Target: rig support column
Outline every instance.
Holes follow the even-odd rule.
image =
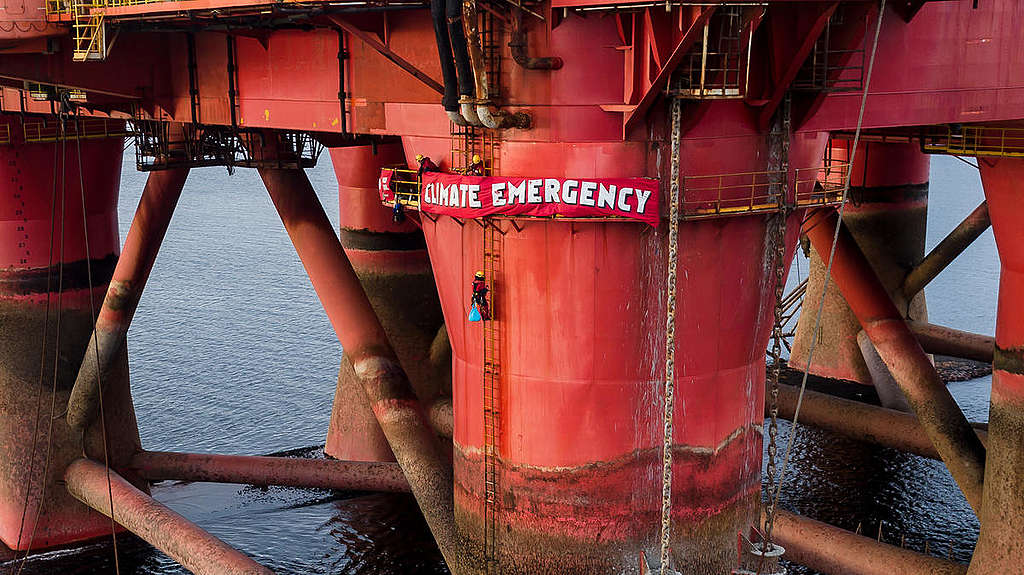
[[[0,270],[0,431],[0,540],[13,550],[36,549],[73,543],[111,533],[110,521],[73,499],[60,484],[65,467],[85,451],[101,458],[103,454],[99,425],[88,426],[84,433],[71,430],[59,415],[65,404],[92,331],[90,297],[98,307],[118,257],[117,196],[121,170],[123,141],[119,138],[61,142],[22,142],[18,137],[23,131],[14,119],[0,119],[9,123],[16,140],[0,150]],[[111,466],[122,466],[139,447],[139,438],[129,387],[127,352],[123,347],[114,355],[104,381],[104,410]],[[84,220],[88,222],[89,255],[85,252]],[[85,217],[79,175],[79,169],[84,183]],[[91,268],[93,287],[88,284],[87,264]],[[77,148],[81,145],[81,166]]]
[[[443,320],[423,233],[410,218],[395,223],[391,209],[381,205],[378,197],[377,184],[382,166],[405,163],[401,143],[395,142],[373,146],[356,146],[337,148],[330,151],[339,185],[341,243],[419,399],[426,404],[440,394],[450,394],[450,367],[446,373],[430,361],[430,347]],[[325,449],[326,454],[339,459],[353,461],[393,461],[394,457],[383,433],[366,400],[366,396],[346,353],[341,364]]]
[[[458,573],[462,551],[454,525],[452,470],[418,400],[337,236],[304,172],[300,169],[261,168],[259,172],[333,327],[362,385],[370,405],[409,483],[442,553],[453,572]]]
[[[984,491],[980,516],[980,534],[969,572],[974,575],[1019,572],[1024,556],[1024,444],[1024,216],[1022,210],[1024,167],[1024,159],[978,159],[1001,264],[992,389],[989,421],[988,456],[986,463]]]
[[[826,266],[830,257],[835,256],[831,273],[833,282],[840,291],[906,397],[911,408],[976,513],[980,508],[985,459],[985,449],[893,302],[849,231],[843,226],[833,255],[831,249],[838,218],[836,210],[829,208],[814,210],[805,221],[804,230],[817,253],[821,254]]]
[[[851,167],[851,186],[843,220],[887,292],[892,294],[902,314],[918,321],[928,321],[923,291],[908,301],[903,301],[899,289],[906,275],[924,257],[929,168],[929,157],[919,151],[917,145],[864,143],[857,152],[855,165]],[[870,384],[872,379],[857,342],[860,324],[835,285],[829,284],[818,334],[814,334],[815,316],[825,282],[825,269],[819,252],[811,251],[808,287],[804,302],[814,302],[805,306],[797,325],[790,362],[791,367],[802,370],[806,368],[811,342],[817,338],[810,374]],[[831,151],[833,160],[848,158],[850,141],[835,141]]]
[[[76,430],[82,429],[94,420],[98,412],[97,372],[106,380],[108,373],[123,347],[128,330],[189,172],[188,168],[150,172],[145,187],[101,307],[98,313],[94,336],[89,339],[89,343],[68,402],[67,419],[69,426]]]

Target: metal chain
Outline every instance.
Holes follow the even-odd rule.
[[[674,363],[675,341],[676,283],[678,255],[678,244],[680,191],[679,166],[681,127],[681,100],[675,97],[671,103],[670,213],[668,237],[668,254],[666,332],[663,453],[660,570],[661,575],[669,575],[671,515],[673,421],[674,411]]]
[[[788,95],[780,107],[778,120],[774,123],[770,137],[770,146],[778,151],[777,162],[781,176],[777,189],[777,210],[769,239],[774,263],[775,299],[771,354],[772,360],[768,392],[769,418],[766,478],[769,485],[774,485],[777,469],[778,443],[778,402],[782,355],[785,276],[785,236],[788,212],[787,198],[789,189],[789,167],[788,156],[791,131],[790,114],[790,99]],[[776,509],[775,500],[769,495],[765,507],[765,519],[761,566],[771,543],[769,537],[772,532]]]

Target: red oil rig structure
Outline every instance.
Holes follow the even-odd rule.
[[[128,529],[199,575],[271,572],[148,496],[148,482],[168,479],[412,492],[453,574],[781,573],[777,556],[827,573],[1016,573],[1024,556],[1024,209],[1024,3],[1008,0],[782,0],[703,2],[624,0],[8,0],[0,11],[0,236],[0,540],[13,551],[51,549]],[[142,449],[131,399],[125,337],[190,169],[201,166],[257,169],[344,349],[324,460],[150,452]],[[802,409],[800,421],[943,461],[981,523],[980,536],[969,566],[893,546],[777,509],[776,489],[762,502],[762,458],[768,445],[768,485],[784,485],[776,421]],[[1002,263],[995,340],[928,324],[922,287],[991,225]],[[977,157],[987,200],[929,254],[924,253],[929,153]],[[823,376],[879,385],[879,372],[894,382],[884,408],[779,385],[783,315],[804,291],[806,303],[789,363]],[[973,429],[937,374],[928,352],[984,359],[994,368],[988,434]],[[118,238],[116,208],[125,138],[149,179],[123,245]],[[305,174],[327,148],[338,178],[341,230],[333,229]],[[796,296],[783,291],[798,239],[813,250],[812,275]]]

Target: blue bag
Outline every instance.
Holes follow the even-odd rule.
[[[481,321],[481,316],[477,304],[474,302],[472,305],[469,315],[469,321],[474,322]]]

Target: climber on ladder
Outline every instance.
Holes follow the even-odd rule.
[[[470,321],[486,321],[491,319],[487,295],[489,290],[486,284],[484,271],[477,271],[471,284],[472,290],[472,302],[473,306],[470,313]],[[477,313],[473,313],[474,308]]]
[[[474,154],[471,161],[470,165],[466,168],[466,175],[477,176],[484,176],[484,169],[483,162],[481,158],[478,154]]]

